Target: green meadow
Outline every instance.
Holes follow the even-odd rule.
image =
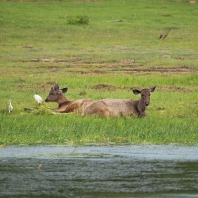
[[[161,144],[198,145],[198,28],[197,24],[198,14],[198,3],[186,0],[144,0],[140,1],[130,0],[61,0],[57,1],[47,0],[15,0],[5,1],[1,0],[0,5],[0,83],[1,87],[0,108],[0,146],[13,145],[59,144],[64,145],[98,145],[147,144]],[[76,114],[69,114],[53,115],[50,110],[58,107],[56,103],[44,103],[38,106],[33,96],[37,92],[44,100],[48,95],[49,91],[55,83],[59,83],[60,88],[68,87],[68,91],[65,95],[70,101],[82,98],[89,98],[95,100],[106,98],[140,99],[139,95],[134,95],[131,89],[136,88],[142,89],[157,86],[151,97],[151,102],[147,109],[147,117],[142,119],[135,117],[126,118],[122,117],[118,118],[82,117]],[[159,34],[165,34],[169,27],[173,27],[165,39],[159,40]],[[14,108],[12,112],[8,114],[9,98]]]

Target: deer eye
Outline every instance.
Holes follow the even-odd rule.
[[[144,94],[141,94],[142,97],[144,97]]]

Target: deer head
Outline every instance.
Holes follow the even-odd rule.
[[[133,92],[135,95],[140,94],[141,94],[141,99],[140,100],[142,105],[148,106],[150,103],[150,92],[154,92],[154,91],[156,87],[155,85],[154,87],[153,87],[149,89],[135,90],[133,90]]]
[[[55,102],[59,103],[59,101],[64,97],[65,99],[65,96],[63,94],[67,92],[68,88],[65,88],[59,89],[59,85],[57,84],[55,84],[54,87],[52,87],[47,98],[46,97],[45,102]]]

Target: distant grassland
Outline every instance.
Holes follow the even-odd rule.
[[[198,139],[198,60],[197,17],[198,3],[192,4],[187,1],[176,1],[168,0],[164,1],[150,0],[137,1],[131,0],[67,0],[57,1],[44,0],[40,1],[0,1],[0,82],[1,86],[0,109],[0,145],[15,144],[70,144],[74,145],[91,144],[168,144],[173,143],[185,145],[197,145]],[[144,119],[133,118],[107,118],[89,117],[83,118],[79,115],[51,115],[50,109],[56,108],[57,104],[43,104],[38,108],[33,96],[36,92],[45,99],[50,89],[57,82],[61,88],[68,87],[66,97],[70,100],[82,98],[90,98],[94,100],[105,98],[139,99],[140,96],[135,96],[130,89],[158,86],[151,97],[151,103],[147,111],[148,117]],[[173,27],[165,40],[159,40],[159,35],[164,33],[173,23]],[[8,102],[11,98],[14,109],[12,113],[8,115]],[[84,23],[74,23],[79,18],[89,20]],[[35,108],[30,113],[23,108]]]

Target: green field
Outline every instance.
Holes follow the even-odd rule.
[[[0,101],[0,145],[21,144],[63,144],[67,145],[146,144],[166,144],[197,145],[198,141],[198,42],[197,35],[198,1],[194,5],[187,0],[164,0],[160,1],[154,0],[144,0],[140,1],[128,0],[63,0],[57,1],[43,0],[24,1],[0,1],[0,73],[1,94]],[[33,97],[36,92],[44,99],[48,96],[49,90],[58,82],[61,88],[68,87],[68,91],[65,95],[70,101],[82,98],[89,98],[96,100],[108,98],[139,99],[140,96],[134,95],[130,89],[137,88],[141,89],[156,86],[156,90],[151,97],[151,103],[147,110],[147,117],[143,119],[134,117],[128,118],[116,118],[82,117],[76,114],[52,115],[50,111],[58,106],[54,103],[44,103],[39,108]],[[166,39],[160,40],[159,35],[164,33],[173,25]],[[14,109],[9,115],[8,111],[9,99],[11,99]],[[28,112],[23,108],[34,109]]]

